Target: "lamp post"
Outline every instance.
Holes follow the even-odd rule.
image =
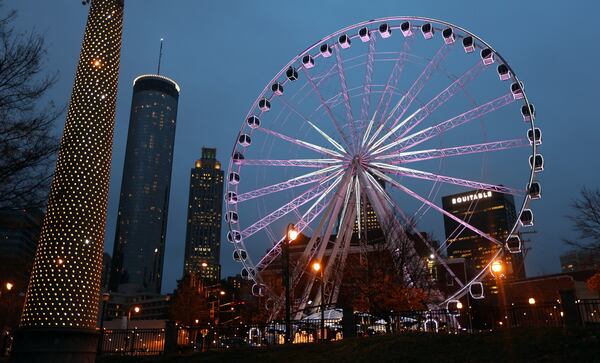
[[[127,323],[126,327],[127,331],[127,334],[129,334],[129,321],[131,320],[132,314],[133,313],[138,314],[141,310],[142,309],[138,306],[137,305],[130,307],[128,310]],[[130,338],[129,338],[131,342],[130,345],[130,350],[131,354],[133,354],[135,341],[135,335],[136,334],[132,333]]]
[[[502,320],[506,319],[507,327],[511,325],[508,320],[508,316],[506,302],[506,298],[504,290],[503,280],[504,276],[504,267],[501,260],[496,260],[492,262],[491,269],[492,274],[496,280],[499,292],[499,301],[502,305],[501,314],[502,312]]]
[[[291,342],[291,317],[290,294],[290,285],[289,262],[289,244],[295,240],[299,234],[294,224],[288,224],[282,247],[282,278],[285,291],[285,323],[286,327],[285,336],[285,343],[287,344]]]
[[[323,341],[325,340],[324,336],[325,330],[324,326],[325,310],[324,287],[323,269],[320,263],[317,261],[312,264],[313,271],[317,274],[319,274],[320,286],[320,316],[321,314],[320,321],[320,330],[321,340]]]
[[[104,325],[106,310],[107,304],[110,298],[110,293],[106,292],[102,294],[102,307],[100,323],[100,337],[98,345],[98,355],[102,354],[102,351],[104,339]]]
[[[129,329],[129,321],[130,321],[132,317],[132,313],[137,314],[141,311],[141,307],[136,305],[129,308],[128,312],[127,323],[127,329]]]
[[[7,282],[3,285],[4,289],[0,289],[0,299],[3,295],[3,290],[5,290],[4,295],[6,295],[7,303],[7,312],[9,315],[13,313],[12,310],[12,301],[10,293],[14,286],[13,282]],[[10,337],[8,330],[6,333],[1,325],[2,330],[0,330],[0,357],[4,356]]]

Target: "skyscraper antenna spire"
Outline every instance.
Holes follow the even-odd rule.
[[[162,57],[163,49],[163,44],[164,38],[161,38],[160,41],[160,48],[159,52],[158,67],[157,74],[160,75],[160,70]]]

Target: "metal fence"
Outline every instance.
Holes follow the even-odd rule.
[[[587,300],[577,300],[576,303],[580,316],[582,324],[589,327],[596,326],[600,326],[600,299],[589,299]]]
[[[197,327],[179,327],[177,334],[177,345],[180,350],[205,350],[219,348],[226,348],[246,346],[256,347],[285,344],[286,323],[281,321],[276,321],[264,324],[241,324]],[[321,320],[312,320],[292,321],[290,325],[291,329],[291,339],[293,344],[312,343],[322,339],[331,340],[338,340],[343,338],[340,321],[332,319],[324,319],[324,335],[321,338]]]
[[[297,344],[339,340],[349,336],[367,336],[383,334],[401,334],[407,332],[448,333],[452,334],[516,328],[557,327],[579,326],[584,327],[600,327],[600,300],[578,300],[573,304],[566,306],[557,302],[539,303],[527,305],[513,305],[505,307],[451,310],[437,310],[394,312],[381,317],[363,313],[354,314],[350,322],[338,319],[325,319],[322,333],[320,319],[294,321],[290,323],[292,343]],[[99,345],[99,352],[103,354],[136,355],[153,355],[162,354],[169,345],[174,352],[181,353],[240,347],[261,347],[285,344],[286,323],[280,321],[263,324],[237,324],[197,326],[175,326],[165,329],[138,329],[104,330]]]
[[[99,352],[103,354],[130,355],[157,355],[164,352],[165,344],[165,329],[107,329],[100,333]]]

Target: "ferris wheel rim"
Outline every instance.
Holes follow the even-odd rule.
[[[511,73],[511,79],[520,84],[522,84],[519,78],[505,58],[490,45],[481,38],[473,33],[461,27],[451,23],[436,19],[416,16],[399,16],[395,17],[385,17],[357,23],[341,29],[319,40],[291,59],[267,84],[263,90],[252,104],[250,110],[246,116],[247,119],[255,115],[256,105],[263,99],[271,100],[271,97],[266,97],[270,87],[280,79],[291,66],[298,64],[301,59],[319,46],[352,30],[371,25],[395,21],[413,21],[434,23],[439,26],[446,26],[464,33],[465,34],[457,34],[458,37],[470,36],[477,40],[476,47],[480,48],[485,47],[491,49],[494,54],[507,66]],[[250,259],[241,261],[243,266],[249,271],[256,283],[260,283],[260,276],[257,276],[256,265]],[[234,169],[233,156],[239,148],[236,141],[231,155],[227,173],[230,174]],[[531,200],[528,196],[525,196],[520,208],[517,212],[518,217],[527,207]],[[530,185],[535,181],[536,173],[533,167],[529,175],[528,185]],[[527,107],[531,107],[526,91],[522,88],[523,99]],[[535,114],[532,112],[529,122],[532,130],[535,130]],[[519,223],[517,219],[508,236],[515,234],[519,227]],[[538,155],[537,150],[537,145],[534,141],[531,145],[532,155]],[[227,224],[229,232],[234,231],[229,220]],[[472,279],[462,290],[466,289],[476,279]],[[358,33],[348,37],[351,39],[358,37]],[[238,134],[239,138],[244,128],[244,124],[242,124],[242,128]],[[331,47],[339,47],[338,43],[333,43]],[[235,251],[239,251],[237,244],[234,244]],[[398,29],[399,27],[390,26],[391,29]],[[314,57],[316,58],[320,57],[318,53]],[[229,205],[227,205],[227,212],[229,212]],[[242,243],[243,250],[247,250]],[[416,25],[413,27],[420,27],[420,25]],[[283,85],[288,81],[284,80]],[[482,270],[483,274],[488,273]],[[495,255],[498,256],[502,251]],[[439,28],[433,28],[439,30]]]

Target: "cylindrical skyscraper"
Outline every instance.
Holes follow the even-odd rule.
[[[72,93],[40,238],[36,252],[19,331],[15,339],[14,362],[94,362],[97,344],[96,325],[98,310],[108,192],[122,33],[123,0],[93,0],[89,13]]]
[[[128,293],[160,293],[162,276],[173,155],[179,92],[180,88],[172,79],[158,75],[144,75],[134,79],[134,86],[120,199],[111,275],[110,290]]]

